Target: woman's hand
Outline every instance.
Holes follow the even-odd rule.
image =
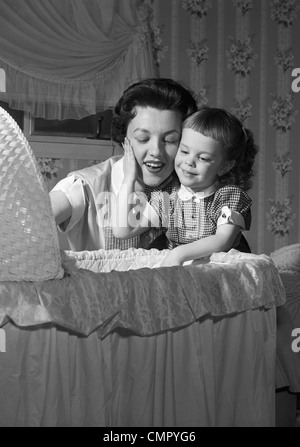
[[[136,180],[137,180],[138,174],[138,164],[135,157],[131,144],[128,138],[126,137],[123,144],[122,144],[124,151],[123,169],[124,173],[124,181],[127,182],[132,182]]]

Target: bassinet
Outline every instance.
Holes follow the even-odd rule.
[[[54,249],[51,255],[52,269],[49,275],[48,266],[35,233],[18,248],[23,252],[36,249],[41,258],[30,264],[23,262],[20,277],[13,261],[19,256],[16,248],[10,249],[7,239],[2,246],[0,294],[0,426],[175,427],[226,426],[273,426],[275,420],[276,307],[285,303],[285,293],[276,267],[270,257],[240,253],[234,250],[213,255],[208,262],[168,268],[154,268],[166,253],[153,250],[132,249],[122,252],[57,252],[56,234],[51,232],[53,221],[46,200],[44,219],[50,219],[48,228]],[[34,158],[26,142],[20,140],[21,149],[13,155],[18,159],[19,153],[34,164]],[[21,208],[34,217],[27,198]],[[7,138],[2,137],[0,152],[8,151]],[[14,226],[17,232],[34,224],[29,218],[22,227]],[[1,186],[11,190],[16,175],[12,177],[9,188],[3,179]],[[44,193],[42,182],[37,183],[42,198]],[[4,201],[1,219],[9,203]],[[14,197],[21,193],[17,186]]]

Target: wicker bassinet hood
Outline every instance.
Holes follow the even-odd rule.
[[[60,251],[55,221],[52,212],[49,196],[32,150],[18,125],[6,111],[0,107],[0,245],[0,281],[35,281],[61,278],[63,274],[61,263]]]

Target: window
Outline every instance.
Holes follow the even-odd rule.
[[[111,132],[112,110],[110,109],[85,118],[81,120],[49,120],[38,118],[33,118],[29,113],[10,108],[5,98],[0,102],[0,106],[9,113],[19,126],[27,139],[36,157],[45,158],[57,158],[70,160],[70,165],[66,171],[76,170],[82,160],[95,160],[100,161],[105,160],[113,155],[117,155],[123,151],[111,140]]]
[[[111,132],[112,110],[109,109],[84,118],[80,120],[66,119],[68,120],[48,120],[40,118],[36,118],[32,120],[33,127],[32,125],[31,135],[44,135],[76,137],[83,137],[91,139],[111,140]]]

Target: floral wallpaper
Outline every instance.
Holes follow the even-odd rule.
[[[63,163],[61,159],[53,158],[46,158],[41,157],[37,158],[38,165],[40,169],[42,175],[45,181],[50,180],[57,177],[58,170],[63,167]]]
[[[249,193],[253,200],[251,230],[245,234],[254,253],[268,253],[285,245],[300,242],[300,180],[299,176],[300,158],[300,138],[299,123],[300,95],[292,91],[292,70],[300,65],[300,0],[146,0],[151,23],[153,47],[160,76],[173,78],[181,82],[193,91],[199,104],[226,108],[239,117],[246,127],[252,130],[259,149],[256,162],[253,186]]]

